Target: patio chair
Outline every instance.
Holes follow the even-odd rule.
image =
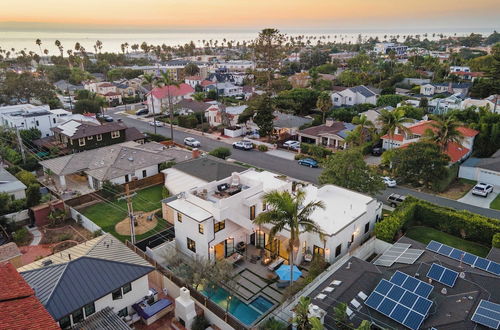
[[[285,288],[289,286],[290,285],[290,281],[278,281],[276,284],[277,287],[280,288]]]
[[[360,291],[357,295],[361,300],[365,301],[367,299],[367,295],[362,291]]]
[[[273,271],[280,266],[285,260],[283,258],[279,257],[276,260],[271,263],[268,267],[269,271]]]

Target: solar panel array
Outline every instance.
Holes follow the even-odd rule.
[[[451,258],[469,265],[476,268],[489,272],[498,276],[500,276],[500,264],[495,262],[469,253],[449,246],[435,241],[431,241],[426,248],[429,250]]]
[[[411,244],[396,243],[381,255],[374,263],[376,265],[388,267],[392,266],[395,262],[408,264],[412,264],[421,256],[424,251],[417,249],[410,249]]]
[[[452,270],[435,263],[433,263],[426,276],[440,283],[441,283],[450,287],[453,287],[458,277],[458,272]]]
[[[416,294],[396,284],[383,279],[377,286],[364,303],[368,306],[410,329],[414,330],[419,329],[424,320],[428,314],[429,310],[432,305],[432,301]]]
[[[500,326],[500,304],[493,303],[485,300],[481,300],[477,307],[475,312],[471,320],[477,323],[493,329],[498,329]]]
[[[434,287],[431,285],[414,277],[408,275],[400,271],[396,271],[391,278],[390,282],[402,287],[403,288],[424,298],[428,298]]]

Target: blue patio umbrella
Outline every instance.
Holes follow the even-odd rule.
[[[290,265],[282,265],[275,271],[278,276],[279,276],[280,280],[290,281],[290,276],[291,274],[290,269]],[[294,265],[293,268],[292,274],[293,278],[293,281],[296,281],[302,274],[302,273],[298,268],[298,267]]]

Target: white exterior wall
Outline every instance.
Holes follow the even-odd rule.
[[[477,176],[478,168],[461,165],[459,169],[458,177],[461,178],[463,178],[471,180],[476,180]]]
[[[146,275],[131,283],[132,290],[126,294],[122,295],[122,299],[114,300],[112,299],[112,295],[111,293],[95,301],[95,308],[96,312],[97,312],[107,307],[112,307],[115,313],[117,313],[122,309],[127,307],[130,314],[132,311],[131,305],[137,302],[149,294],[148,276]]]
[[[159,173],[158,171],[158,167],[157,165],[153,165],[148,167],[139,169],[134,172],[129,174],[129,181],[132,181],[133,176],[134,177],[138,177],[136,178],[141,179],[143,178],[142,173],[143,170],[146,170],[147,174],[146,177],[148,177]],[[116,178],[109,180],[110,181],[117,184],[122,184],[126,183],[125,176],[121,176]]]
[[[14,199],[21,199],[26,198],[25,190],[23,189],[15,191],[9,192],[8,193],[9,195],[14,196]]]
[[[461,165],[459,170],[458,177],[485,183],[491,184],[495,186],[500,186],[500,173],[492,170],[483,169],[478,167],[470,167]]]
[[[2,126],[13,128],[17,128],[20,130],[35,128],[41,131],[41,136],[45,137],[53,135],[53,132],[49,129],[57,126],[57,119],[56,115],[52,114],[43,115],[30,117],[16,116],[11,116],[7,114],[2,116],[1,117],[1,122]]]

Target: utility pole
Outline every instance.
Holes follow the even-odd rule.
[[[118,198],[118,200],[121,200],[126,199],[129,218],[130,220],[130,230],[131,242],[134,246],[136,242],[135,237],[135,220],[133,212],[133,206],[132,199],[136,194],[137,193],[130,194],[129,191],[129,186],[128,182],[125,186],[125,196]]]
[[[19,130],[16,126],[16,134],[18,141],[19,146],[23,161],[24,165],[26,162],[26,157],[24,148],[23,144],[19,131]]]

